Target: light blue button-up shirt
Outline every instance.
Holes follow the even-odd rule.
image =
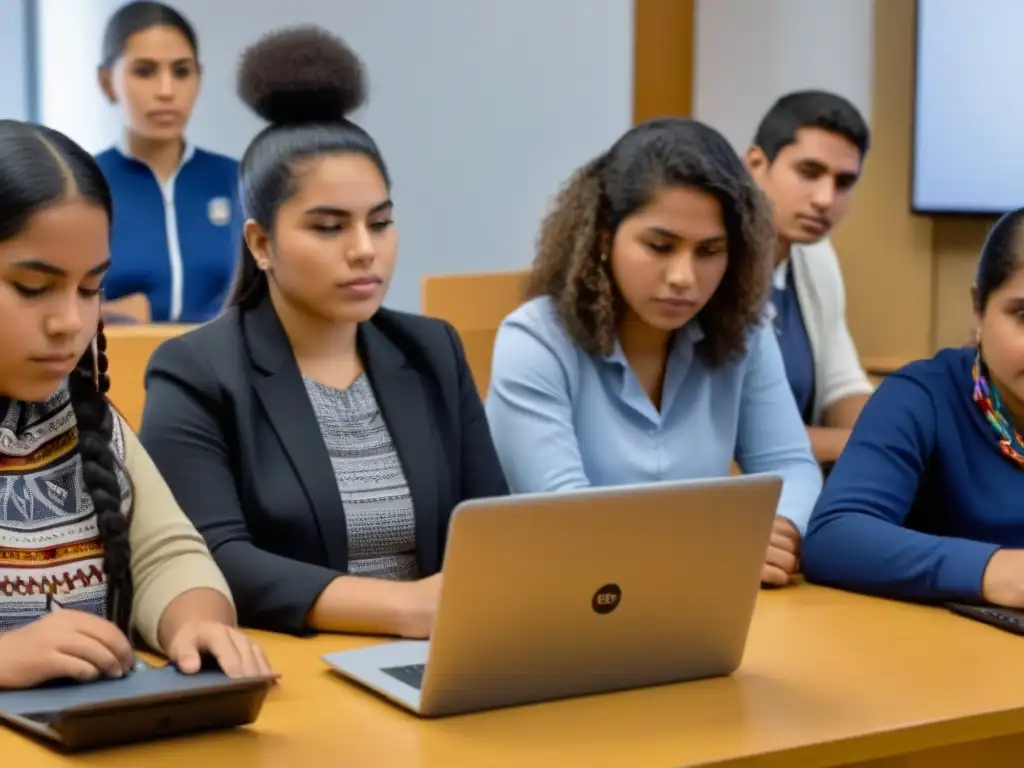
[[[777,472],[785,481],[777,513],[791,520],[803,534],[822,485],[822,476],[789,386],[775,334],[766,324],[751,329],[745,355],[713,367],[694,348],[704,335],[695,320],[676,333],[666,367],[661,411],[654,406],[618,345],[608,357],[591,356],[576,345],[557,316],[553,299],[541,296],[522,305],[501,324],[494,347],[491,386],[485,405],[489,424],[510,488],[516,493],[727,476],[734,457],[745,473]]]

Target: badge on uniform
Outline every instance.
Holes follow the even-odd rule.
[[[208,204],[208,215],[210,222],[217,226],[225,226],[230,222],[231,214],[231,205],[229,200],[224,197],[215,197],[210,200]]]

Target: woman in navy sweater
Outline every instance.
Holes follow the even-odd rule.
[[[969,348],[943,350],[931,359],[915,362],[888,377],[867,404],[815,507],[804,543],[803,570],[810,580],[838,587],[897,598],[928,601],[981,601],[1024,609],[1024,446],[1015,425],[1024,424],[1024,208],[1003,216],[993,227],[982,249],[973,292],[977,344]]]

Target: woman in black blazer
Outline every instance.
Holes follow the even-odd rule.
[[[270,35],[247,51],[239,78],[240,95],[272,124],[255,138],[243,157],[241,180],[248,219],[238,281],[227,311],[213,322],[163,344],[150,360],[141,438],[181,505],[204,536],[234,592],[241,620],[248,625],[288,632],[351,631],[426,637],[436,608],[449,516],[460,500],[508,493],[480,402],[457,333],[442,321],[380,308],[397,252],[386,168],[371,137],[343,115],[360,104],[364,94],[360,63],[341,41],[309,27]]]

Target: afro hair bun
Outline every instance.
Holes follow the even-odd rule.
[[[304,26],[271,32],[244,51],[238,73],[237,86],[238,95],[255,113],[272,124],[279,125],[340,121],[365,103],[367,90],[363,65],[357,55],[339,38],[316,26]]]

